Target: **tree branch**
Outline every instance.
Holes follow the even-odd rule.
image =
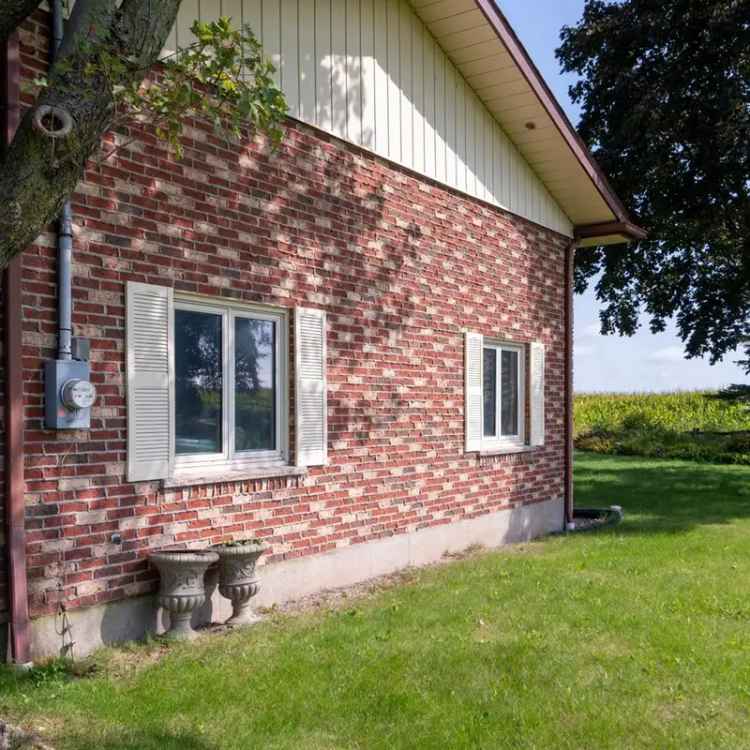
[[[0,5],[0,43],[4,42],[39,5],[39,0],[4,0]]]

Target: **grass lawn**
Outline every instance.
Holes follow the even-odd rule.
[[[750,468],[579,454],[577,458],[577,499],[580,505],[622,504],[627,520],[613,530],[550,539],[410,573],[402,585],[381,590],[333,610],[274,616],[251,631],[206,637],[196,644],[175,646],[163,654],[156,644],[100,654],[100,671],[89,677],[72,680],[51,666],[22,679],[4,672],[0,680],[0,716],[38,728],[59,748],[114,750],[337,749],[454,748],[619,748],[750,748]]]

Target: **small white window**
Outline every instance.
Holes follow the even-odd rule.
[[[219,305],[175,299],[174,316],[174,422],[175,470],[188,472],[214,467],[232,469],[255,465],[273,465],[287,460],[287,320],[285,314],[259,309]]]
[[[493,343],[485,341],[482,350],[482,449],[523,446],[525,442],[525,396],[526,392],[525,369],[525,348],[520,345],[501,343]]]

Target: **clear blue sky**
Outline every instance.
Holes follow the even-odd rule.
[[[713,388],[728,384],[747,381],[743,371],[732,362],[738,357],[730,356],[725,362],[712,367],[705,360],[684,360],[682,344],[673,328],[662,334],[652,335],[645,324],[633,338],[605,337],[599,334],[598,317],[599,305],[590,290],[586,295],[576,298],[575,385],[578,391],[601,390],[620,391]],[[565,25],[575,24],[582,15],[584,0],[497,0],[498,4],[514,28],[574,124],[578,121],[578,108],[570,102],[567,91],[572,79],[561,74],[554,52],[558,45],[560,29]]]

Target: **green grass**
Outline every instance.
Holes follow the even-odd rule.
[[[611,455],[639,455],[651,457],[673,458],[730,464],[750,464],[750,404],[738,389],[736,398],[720,397],[716,392],[687,392],[636,394],[576,394],[574,411],[576,446],[580,449]]]
[[[425,748],[571,748],[728,748],[750,748],[750,468],[597,456],[577,456],[577,502],[582,505],[622,504],[627,514],[624,523],[609,531],[555,538],[414,572],[403,584],[348,603],[338,610],[275,617],[250,631],[207,637],[194,645],[171,647],[158,661],[159,645],[133,647],[132,652],[110,651],[98,656],[101,672],[74,680],[53,666],[22,679],[5,672],[0,679],[0,715],[39,728],[58,748],[110,750],[207,750],[251,748],[302,750]]]

